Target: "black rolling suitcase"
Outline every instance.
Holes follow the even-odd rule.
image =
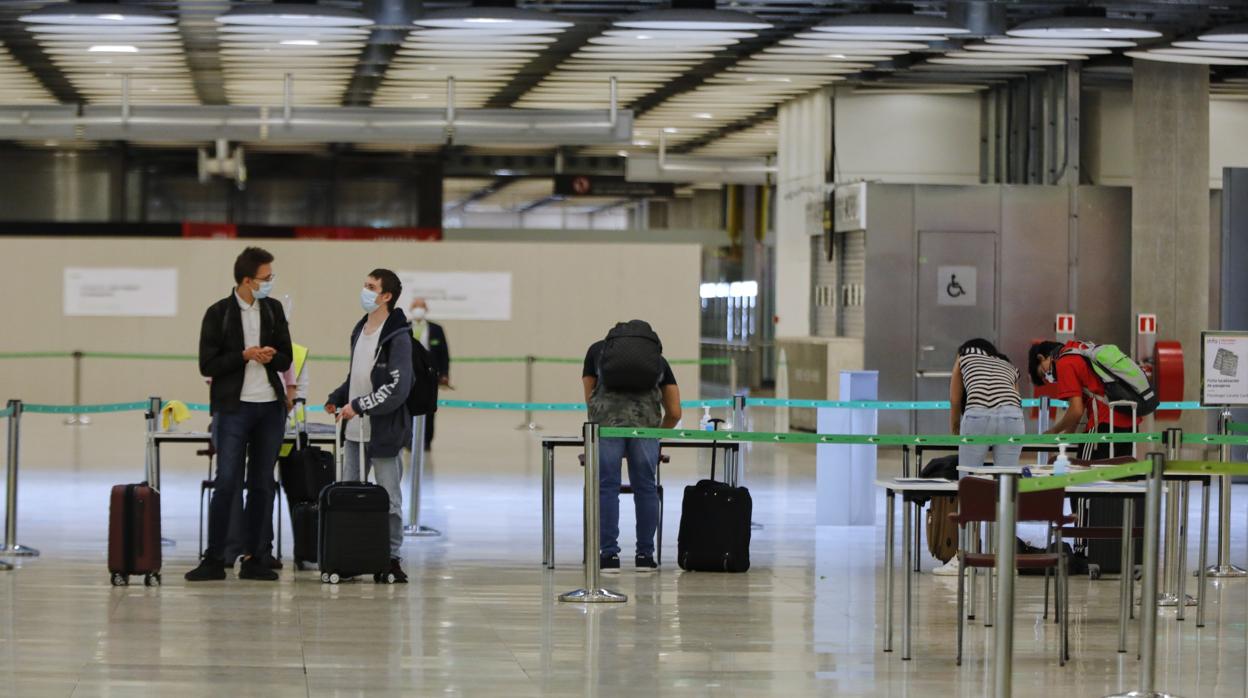
[[[294,550],[294,562],[296,570],[305,570],[310,563],[318,563],[319,496],[322,489],[335,481],[335,459],[333,454],[308,444],[306,421],[297,418],[298,433],[295,448],[286,456],[279,460],[279,474],[289,507]]]
[[[752,500],[748,489],[715,481],[715,457],[717,449],[712,449],[711,478],[685,487],[678,537],[678,565],[685,571],[744,572],[750,568],[749,548],[751,536]]]
[[[371,573],[377,582],[392,583],[394,578],[390,573],[389,511],[389,495],[383,487],[363,481],[344,482],[338,481],[324,488],[319,495],[319,517],[318,556],[322,582],[336,584],[344,579]],[[340,421],[336,440],[342,445],[338,450],[338,470],[341,477],[345,443],[342,439],[344,422]],[[361,477],[365,471],[365,447],[362,441],[359,446]]]

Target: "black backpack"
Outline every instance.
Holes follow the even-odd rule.
[[[612,391],[629,392],[639,392],[657,388],[664,374],[661,340],[647,322],[639,320],[633,320],[617,324],[607,335],[599,358],[598,371],[599,380],[604,387]]]
[[[437,411],[437,403],[440,378],[431,354],[420,342],[413,339],[412,344],[413,384],[406,401],[407,408],[412,417],[432,415]]]

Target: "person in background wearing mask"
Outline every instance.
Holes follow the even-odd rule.
[[[439,376],[439,386],[451,387],[449,374],[450,364],[449,347],[443,327],[440,324],[427,320],[428,306],[425,298],[414,298],[409,307],[409,317],[411,321],[413,340],[422,344],[431,354]],[[434,415],[429,413],[426,417],[425,440],[424,447],[426,451],[430,451],[434,433]]]
[[[402,467],[399,455],[410,429],[411,418],[405,403],[414,380],[411,329],[402,310],[393,308],[403,290],[398,275],[387,269],[375,269],[366,277],[359,301],[367,314],[355,326],[351,335],[351,362],[347,380],[328,396],[324,411],[346,422],[343,479],[350,482],[366,479],[370,469],[375,471],[377,481],[389,494],[391,571],[397,583],[406,583],[407,577],[401,568],[400,550],[403,540],[401,476]],[[358,445],[365,443],[367,463],[361,465]]]
[[[202,375],[211,379],[210,402],[218,453],[216,480],[209,512],[208,544],[199,565],[184,576],[190,582],[225,580],[225,547],[233,506],[242,497],[244,474],[249,492],[244,513],[244,557],[239,572],[239,578],[275,581],[279,575],[262,562],[265,544],[271,537],[271,508],[274,485],[273,471],[283,439],[286,415],[284,383],[280,374],[292,364],[292,347],[282,303],[269,298],[275,278],[272,254],[258,247],[247,247],[237,258],[234,265],[235,290],[228,296],[210,306],[203,317],[199,346],[199,367]]]

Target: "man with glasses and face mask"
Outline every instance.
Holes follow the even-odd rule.
[[[292,363],[292,345],[282,303],[269,297],[275,280],[270,253],[258,247],[248,247],[237,257],[234,266],[235,289],[208,308],[202,321],[199,348],[200,373],[211,380],[210,399],[218,456],[215,486],[210,506],[208,543],[199,566],[185,575],[188,582],[222,580],[226,578],[224,553],[232,509],[242,496],[245,473],[248,495],[244,512],[243,542],[244,556],[238,575],[243,579],[274,581],[279,577],[262,559],[271,524],[269,513],[275,485],[273,472],[284,435],[286,415],[285,386],[281,375]]]

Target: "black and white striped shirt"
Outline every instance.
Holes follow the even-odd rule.
[[[989,409],[1004,406],[1022,407],[1017,385],[1020,375],[1018,369],[1007,361],[987,354],[979,350],[973,350],[959,358],[959,365],[965,394],[964,408],[976,407]]]

